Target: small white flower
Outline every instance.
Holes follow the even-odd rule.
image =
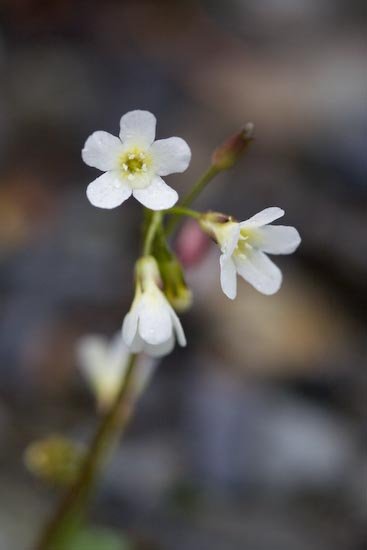
[[[129,351],[123,342],[120,331],[112,340],[100,335],[90,335],[82,337],[77,344],[77,356],[80,369],[96,398],[99,410],[104,411],[111,406],[123,382],[128,365]],[[139,357],[135,378],[138,382],[139,387],[139,391],[144,388],[153,371],[154,365],[152,360],[147,357]]]
[[[266,254],[289,254],[294,252],[301,242],[300,235],[294,227],[268,224],[284,215],[284,211],[276,206],[264,210],[247,220],[239,223],[230,219],[223,220],[220,216],[212,213],[203,218],[201,224],[204,230],[212,234],[219,245],[222,253],[220,258],[221,276],[221,285],[223,292],[231,299],[235,299],[237,292],[237,273],[261,293],[269,295],[276,293],[280,288],[282,281],[282,274],[280,270],[269,258]]]
[[[123,115],[120,121],[120,131],[119,138],[104,131],[96,131],[88,138],[82,151],[82,158],[87,165],[97,168],[105,173],[88,185],[87,192],[88,199],[94,206],[110,209],[120,205],[133,194],[136,199],[145,206],[153,210],[160,210],[172,207],[178,201],[178,195],[176,191],[167,185],[161,177],[171,174],[186,171],[191,158],[191,152],[189,147],[183,139],[176,137],[155,141],[156,119],[151,112],[140,110],[134,110]]]
[[[153,357],[163,356],[171,352],[175,343],[175,337],[181,346],[186,346],[186,339],[179,319],[163,293],[159,288],[160,278],[158,267],[154,258],[149,255],[140,259],[137,263],[136,292],[130,311],[125,317],[122,330],[124,342],[133,353],[144,352]]]

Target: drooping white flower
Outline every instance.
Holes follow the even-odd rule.
[[[102,335],[88,335],[83,337],[78,341],[76,350],[78,362],[80,369],[96,398],[99,410],[104,411],[111,406],[122,384],[128,367],[129,351],[125,345],[119,332],[110,340]],[[142,356],[138,358],[135,374],[135,382],[139,385],[139,390],[143,388],[152,374],[155,364],[150,357]]]
[[[186,346],[186,339],[179,319],[166,297],[159,287],[161,280],[157,264],[153,256],[146,256],[137,261],[136,272],[136,293],[130,311],[125,317],[122,330],[125,344],[133,353],[144,352],[153,357],[163,356],[171,352],[174,346],[176,337],[181,346]]]
[[[251,218],[240,223],[220,214],[212,213],[203,216],[201,223],[202,228],[212,236],[220,246],[222,254],[220,258],[221,276],[221,285],[223,292],[231,299],[235,299],[237,292],[237,273],[260,292],[267,295],[275,294],[280,288],[282,281],[282,274],[280,270],[269,258],[266,254],[289,254],[294,252],[301,242],[300,235],[294,227],[278,225],[268,225],[273,221],[283,216],[285,211],[277,207],[271,207],[260,212]]]
[[[123,115],[120,121],[120,129],[119,138],[104,131],[96,131],[88,138],[82,151],[82,158],[87,165],[97,168],[105,173],[88,185],[87,192],[88,199],[95,206],[109,209],[117,207],[132,195],[145,206],[153,210],[160,210],[172,207],[178,200],[178,193],[166,184],[161,176],[186,171],[191,158],[190,148],[184,140],[178,137],[174,137],[155,141],[156,119],[151,112],[140,110],[134,110]]]

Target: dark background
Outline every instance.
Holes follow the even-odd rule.
[[[366,228],[367,183],[366,34],[365,1],[333,0],[128,1],[124,2],[1,0],[0,15],[0,549],[25,550],[50,510],[56,494],[31,477],[23,465],[23,451],[32,440],[57,432],[83,441],[92,433],[96,420],[93,399],[78,372],[74,350],[77,337],[90,332],[111,335],[119,328],[132,298],[132,266],[138,253],[141,210],[134,200],[111,212],[92,208],[85,196],[86,186],[98,173],[82,164],[80,151],[87,136],[98,128],[117,134],[120,115],[134,108],[149,109],[158,117],[158,137],[183,136],[194,150],[190,170],[167,180],[182,194],[206,167],[214,147],[249,119],[256,124],[256,140],[244,160],[229,173],[219,176],[198,202],[198,207],[218,209],[244,219],[270,205],[286,209],[284,223],[297,226],[304,240],[295,256],[274,259],[284,269],[284,285],[277,295],[266,298],[241,281],[238,299],[232,303],[220,292],[218,254],[214,247],[201,265],[187,273],[195,296],[194,308],[182,318],[189,346],[164,359],[143,399],[126,437],[107,471],[91,514],[93,522],[121,530],[148,548],[171,550],[364,550],[367,489],[366,422]]]

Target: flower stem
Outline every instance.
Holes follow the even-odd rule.
[[[191,189],[184,197],[180,203],[175,207],[171,209],[166,213],[172,212],[174,215],[170,219],[167,224],[165,232],[167,236],[173,233],[178,223],[179,219],[179,215],[189,215],[187,212],[184,214],[184,212],[174,212],[174,210],[181,209],[179,210],[185,209],[192,204],[192,203],[208,184],[221,170],[214,165],[210,165],[208,169],[204,173],[194,184]]]
[[[181,216],[187,216],[195,219],[199,219],[201,215],[201,213],[197,211],[187,208],[179,206],[175,207],[173,207],[167,211],[166,210],[167,213],[176,215]]]
[[[151,253],[155,235],[162,221],[163,213],[162,211],[154,211],[152,215],[150,223],[145,236],[143,248],[143,255],[150,255]]]
[[[137,354],[130,354],[128,368],[115,402],[102,420],[92,441],[77,478],[65,494],[43,532],[40,539],[36,545],[34,550],[66,550],[69,546],[70,539],[74,534],[83,518],[87,502],[93,490],[99,470],[108,453],[116,442],[121,433],[125,430],[137,399],[139,392],[134,379]]]
[[[186,207],[192,204],[192,203],[197,197],[204,189],[207,185],[221,170],[214,165],[210,165],[206,171],[195,183],[191,189],[184,197],[178,206]]]

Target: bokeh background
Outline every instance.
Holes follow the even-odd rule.
[[[0,549],[26,550],[52,508],[57,493],[32,477],[23,464],[24,449],[32,441],[55,432],[85,442],[96,427],[94,401],[78,370],[74,351],[77,338],[88,333],[115,334],[131,301],[133,261],[138,253],[141,210],[134,200],[111,212],[93,208],[85,198],[85,187],[98,173],[81,162],[80,151],[86,137],[97,128],[117,133],[119,117],[132,108],[150,109],[158,117],[158,137],[183,136],[193,148],[193,161],[187,173],[169,179],[182,194],[206,167],[214,147],[250,119],[256,126],[256,140],[241,163],[216,179],[197,203],[199,208],[219,209],[243,219],[270,205],[286,209],[285,223],[297,226],[304,238],[297,255],[275,259],[286,274],[282,290],[273,297],[264,297],[242,282],[236,302],[228,301],[219,289],[218,251],[214,249],[187,275],[195,296],[194,308],[182,318],[190,344],[162,361],[124,440],[107,470],[92,509],[91,522],[123,532],[138,548],[170,550],[357,550],[366,549],[367,490],[366,419],[367,408],[366,343],[367,209],[366,6],[364,0],[295,0],[157,1],[1,0],[0,15]]]

